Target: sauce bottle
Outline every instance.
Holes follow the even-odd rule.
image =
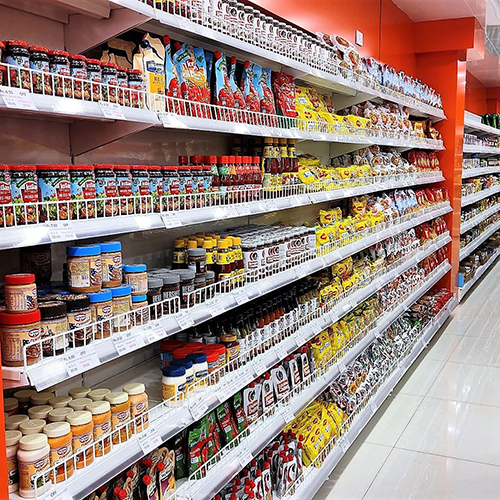
[[[221,286],[221,292],[225,292],[230,290],[230,283],[232,267],[231,265],[229,249],[228,242],[226,239],[220,239],[217,245],[217,257],[215,269],[216,277],[217,282],[224,282]]]

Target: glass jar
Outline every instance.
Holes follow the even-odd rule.
[[[196,290],[195,297],[195,303],[199,304],[205,302],[205,293],[206,279],[205,275],[198,275],[200,276],[195,276],[194,282],[195,292]]]
[[[86,100],[90,100],[90,94],[88,85],[86,89],[84,85],[84,80],[88,80],[86,57],[82,55],[78,54],[69,55],[70,71],[70,76],[74,78],[72,82],[74,91],[73,94],[75,99],[80,99],[84,98]]]
[[[149,174],[146,166],[132,166],[130,170],[132,178],[132,186],[131,195],[136,199],[134,204],[136,213],[142,214],[151,212],[150,194],[149,185]]]
[[[44,434],[32,434],[20,438],[17,455],[19,475],[19,493],[21,497],[28,498],[33,498],[40,496],[52,487],[49,471],[50,465],[50,447],[48,443],[48,437]],[[43,473],[47,471],[44,475],[44,481],[39,481],[34,485],[33,475]]]
[[[67,304],[63,301],[46,301],[39,304],[41,319],[41,334],[43,355],[46,356],[60,355],[64,353],[69,344],[68,335],[65,333],[69,330],[67,316]],[[42,339],[47,338],[47,340]]]
[[[122,285],[122,251],[121,242],[117,241],[112,241],[110,242],[100,243],[102,274],[103,275],[102,282],[102,287],[107,288],[111,288]]]
[[[112,103],[117,103],[117,88],[118,84],[117,67],[116,63],[108,62],[101,62],[102,92],[102,101],[108,101]]]
[[[16,220],[18,224],[33,224],[38,222],[37,204],[39,200],[36,167],[31,165],[10,165],[11,183],[11,192],[12,202],[15,206]]]
[[[106,198],[105,201],[97,201],[97,215],[98,217],[118,215],[119,206],[115,200],[108,199],[117,197],[117,184],[114,170],[111,165],[95,165],[95,171],[96,197],[98,200],[101,198]]]
[[[71,294],[67,295],[61,295],[61,300],[66,301],[67,309],[69,336],[69,343],[71,347],[80,347],[89,343],[93,340],[92,335],[92,328],[90,325],[92,321],[92,315],[90,307],[90,300],[88,296],[83,294]]]
[[[96,206],[95,201],[96,195],[95,174],[93,165],[70,165],[69,169],[70,173],[71,193],[71,197],[74,201],[70,203],[70,211],[71,219],[81,219],[94,218],[96,213]]]
[[[88,59],[86,63],[87,65],[87,78],[92,83],[84,83],[84,95],[90,95],[92,101],[97,101],[101,100],[101,87],[102,77],[100,61],[96,59]]]
[[[114,325],[113,324],[113,313],[112,294],[110,290],[106,289],[93,293],[89,293],[90,305],[92,317],[92,323],[98,323],[96,326],[95,337],[99,339],[109,337]]]
[[[163,278],[156,278],[150,277],[147,281],[147,288],[148,286],[147,296],[148,304],[152,306],[151,309],[151,319],[158,319],[162,317],[162,305],[161,303],[163,299],[162,292],[163,282]]]
[[[165,166],[163,169],[163,204],[162,206],[164,211],[174,211],[179,209],[179,177],[178,170],[176,166]]]
[[[69,56],[68,52],[57,50],[51,50],[48,52],[49,58],[49,64],[50,72],[55,75],[53,79],[55,95],[61,97],[72,97],[73,93],[72,88],[72,81],[68,78],[63,78],[70,76],[70,69]]]
[[[131,286],[131,293],[134,295],[141,295],[147,293],[148,287],[147,268],[145,264],[129,264],[123,266],[123,281]]]
[[[52,95],[52,83],[50,74],[48,51],[45,47],[37,46],[32,46],[29,48],[30,56],[30,68],[34,70],[31,74],[33,93],[40,94]]]
[[[123,387],[123,391],[128,394],[130,405],[130,414],[132,419],[133,417],[135,424],[135,432],[141,432],[149,427],[149,420],[148,411],[149,407],[148,400],[148,396],[145,390],[145,385],[142,383],[129,383]]]
[[[31,79],[29,71],[23,71],[23,68],[26,69],[30,67],[29,54],[29,44],[23,41],[17,40],[9,40],[5,42],[5,48],[2,55],[2,61],[12,66],[8,68],[9,77],[4,85],[31,90]]]
[[[130,100],[132,107],[137,108],[144,108],[142,90],[143,81],[142,72],[137,69],[127,69],[128,85],[130,92]]]
[[[57,466],[55,469],[55,475],[56,483],[62,482],[72,476],[74,471],[73,460],[64,460],[72,455],[72,436],[71,427],[69,422],[54,422],[44,426],[43,433],[48,437],[48,441],[50,448],[50,463],[52,467]]]
[[[187,165],[178,165],[179,181],[179,193],[180,197],[179,202],[179,207],[181,210],[186,209],[190,209],[192,205],[192,201],[191,196],[193,192],[193,178],[192,174],[191,167]]]
[[[177,270],[173,270],[172,272],[178,275],[180,279],[180,290],[181,308],[193,307],[194,303],[194,284],[195,272],[191,270],[187,269],[179,269]]]
[[[128,108],[130,105],[130,93],[128,89],[128,79],[127,72],[126,68],[121,66],[117,66],[117,76],[118,96],[118,104],[127,106]]]
[[[163,281],[162,292],[163,310],[163,314],[172,314],[177,313],[180,306],[180,276],[175,273],[165,273],[158,275]]]
[[[93,245],[89,245],[77,247],[67,247],[66,251],[67,255],[68,286],[73,293],[92,293],[101,290],[102,280],[101,248],[99,244]]]
[[[118,195],[120,198],[120,215],[125,215],[134,213],[134,207],[132,198],[132,177],[129,166],[121,165],[113,167],[115,172]]]
[[[160,212],[161,201],[163,193],[163,174],[160,166],[148,166],[149,178],[149,190],[152,204],[152,208],[154,212]]]
[[[195,272],[196,275],[206,275],[206,249],[202,248],[189,248],[187,251],[187,260],[188,268]]]
[[[131,292],[131,288],[129,284],[125,284],[111,289],[112,296],[113,314],[115,316],[113,330],[114,332],[125,331],[131,328],[131,317],[130,313],[132,309]]]
[[[111,419],[111,409],[109,401],[94,401],[88,403],[86,406],[86,410],[91,412],[93,424],[93,440],[95,444],[95,456],[98,457],[105,455],[111,450],[111,440],[109,436],[102,439],[102,437],[108,435],[112,428]]]
[[[39,218],[41,222],[48,220],[68,220],[69,203],[54,203],[57,202],[68,202],[71,198],[71,187],[69,173],[69,167],[65,165],[39,165],[37,168],[37,176],[40,202],[46,202],[40,209]]]

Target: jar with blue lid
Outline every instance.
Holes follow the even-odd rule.
[[[90,305],[92,317],[92,323],[97,323],[96,328],[95,338],[108,338],[113,327],[113,316],[112,295],[110,290],[101,290],[98,292],[88,294],[90,301]]]
[[[112,303],[114,319],[113,331],[116,332],[129,330],[132,324],[131,316],[132,306],[131,286],[127,284],[124,284],[110,289],[112,296]]]
[[[191,353],[186,356],[186,358],[192,360],[193,364],[194,377],[196,386],[195,387],[195,391],[198,392],[203,390],[207,382],[206,378],[208,375],[208,370],[207,355],[204,353],[200,353]]]
[[[162,397],[163,401],[168,401],[168,406],[178,406],[185,397],[186,387],[186,368],[183,366],[168,365],[162,369]]]
[[[112,241],[110,242],[100,243],[102,268],[102,286],[105,288],[113,288],[121,285],[122,281],[122,249],[121,242],[117,241]]]
[[[132,295],[140,295],[147,294],[148,290],[147,265],[143,264],[127,264],[123,266],[123,282],[131,286],[131,291]]]
[[[133,313],[132,316],[132,320],[134,325],[143,325],[149,322],[150,318],[150,314],[148,305],[147,294],[143,294],[141,295],[132,295],[132,309]]]
[[[93,245],[88,245],[71,247],[67,247],[67,261],[68,283],[70,290],[74,293],[92,293],[97,292],[101,289],[102,281],[101,248],[97,243]]]

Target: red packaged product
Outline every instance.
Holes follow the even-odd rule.
[[[292,75],[284,74],[286,73],[272,73],[272,86],[276,100],[277,113],[285,116],[294,118],[298,116],[296,109],[296,103],[294,79]]]

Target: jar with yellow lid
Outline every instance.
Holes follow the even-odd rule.
[[[97,244],[89,245],[75,247],[67,247],[67,259],[68,283],[70,290],[74,293],[90,293],[100,291],[102,284],[101,246]]]
[[[184,268],[186,261],[186,244],[184,239],[175,239],[174,242],[174,248],[172,256],[172,269],[179,269]]]
[[[48,442],[50,449],[50,461],[51,467],[57,466],[54,471],[56,484],[72,477],[74,470],[74,465],[73,460],[67,460],[73,454],[71,425],[67,422],[56,422],[47,424],[43,427],[43,432],[48,438]]]
[[[110,392],[106,397],[106,401],[110,402],[112,430],[117,430],[121,425],[130,420],[130,403],[128,394],[125,392]],[[112,439],[113,444],[117,444],[122,443],[128,440],[132,433],[131,425],[125,425],[120,428],[118,432],[113,432]]]
[[[66,418],[71,426],[72,440],[73,453],[76,453],[80,448],[84,448],[93,443],[93,430],[92,413],[88,411],[85,410],[81,411],[75,411],[68,414]],[[94,451],[92,446],[90,446],[76,456],[76,468],[81,469],[93,463],[94,459]]]

